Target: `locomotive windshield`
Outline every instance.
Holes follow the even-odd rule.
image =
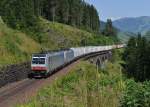
[[[45,64],[45,58],[33,58],[32,60],[32,64]]]

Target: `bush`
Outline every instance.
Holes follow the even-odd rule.
[[[128,80],[126,83],[126,89],[122,98],[121,105],[121,107],[150,107],[150,81],[144,82],[143,84],[139,83],[137,83],[133,80]]]

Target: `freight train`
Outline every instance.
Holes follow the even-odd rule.
[[[86,47],[72,48],[68,49],[55,52],[44,52],[40,54],[34,54],[32,55],[31,68],[30,78],[33,77],[46,77],[53,73],[59,69],[70,63],[75,60],[83,56],[97,52],[106,51],[118,48],[121,48],[125,46],[125,44],[120,44],[122,45],[118,45],[102,46],[90,46]]]

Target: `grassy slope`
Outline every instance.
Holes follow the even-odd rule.
[[[12,29],[6,26],[0,18],[0,61],[0,65],[12,64],[22,62],[30,59],[31,53],[41,51],[41,47],[42,48],[45,50],[51,50],[63,48],[76,47],[83,45],[83,41],[88,45],[112,44],[114,42],[112,38],[105,37],[101,35],[102,36],[97,37],[96,35],[83,30],[77,29],[77,28],[66,25],[63,24],[50,22],[42,18],[40,18],[39,24],[41,28],[41,29],[36,32],[27,31],[29,32],[27,33],[23,33],[20,31]],[[38,43],[36,39],[37,39],[37,35],[40,35],[41,37],[41,43]]]
[[[127,43],[130,38],[132,37],[136,37],[136,34],[128,32],[123,32],[119,31],[117,36],[119,37],[117,38],[121,39],[119,40],[125,43]]]
[[[113,42],[112,38],[105,37],[101,35],[99,35],[98,39],[96,35],[83,30],[78,29],[74,27],[68,26],[70,25],[65,25],[63,24],[50,22],[46,20],[41,18],[40,25],[41,23],[41,26],[44,30],[46,36],[42,37],[42,42],[44,45],[45,46],[51,49],[60,48],[77,47],[85,44],[82,44],[82,41],[85,41],[86,45],[95,45],[104,44],[102,45],[107,44],[112,44],[114,41]]]
[[[71,72],[66,76],[59,79],[54,83],[47,87],[43,88],[33,100],[28,103],[21,106],[16,106],[19,107],[117,107],[121,104],[119,102],[119,98],[125,86],[124,87],[124,82],[122,77],[122,73],[120,71],[120,67],[118,63],[113,63],[115,64],[109,63],[107,64],[106,68],[102,73],[102,69],[97,71],[96,66],[92,65],[87,62],[81,62],[81,63],[76,66],[78,67],[73,68]]]
[[[0,63],[1,67],[3,65],[15,63],[22,62],[30,59],[30,54],[34,52],[38,52],[39,51],[41,46],[36,42],[25,34],[15,30],[9,28],[5,25],[1,19],[0,17]]]
[[[49,22],[49,21],[42,19],[41,18],[41,23],[40,23],[42,27],[43,27],[45,31],[47,31],[49,32],[45,34],[47,35],[42,38],[43,40],[44,46],[45,46],[52,49],[55,48],[66,48],[74,46],[79,46],[81,42],[82,39],[85,38],[92,38],[92,34],[89,33],[85,31],[80,30],[76,28],[74,28],[70,26],[58,23]]]

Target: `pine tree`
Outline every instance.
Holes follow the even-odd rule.
[[[58,22],[67,24],[75,26],[79,28],[83,28],[89,31],[96,31],[98,32],[100,28],[100,23],[98,13],[94,6],[84,2],[85,1],[79,0],[1,0],[0,3],[0,14],[1,14],[4,21],[5,22],[10,26],[14,28],[20,29],[25,28],[30,28],[34,26],[36,26],[39,16],[41,16],[49,20],[54,22]]]
[[[129,43],[128,41],[127,48],[126,47],[125,51],[123,55],[123,59],[126,63],[126,68],[125,68],[127,72],[128,75],[130,76],[134,76],[136,71],[135,69],[136,65],[135,61],[136,63],[136,38],[132,37],[131,39],[130,37]]]
[[[146,75],[149,80],[150,78],[150,42],[148,42],[147,45],[147,51],[145,56],[146,58],[146,72],[147,70]]]
[[[9,1],[7,0],[3,5],[3,13],[2,17],[4,21],[5,22],[10,26],[14,28],[19,28],[17,29],[23,28],[31,26],[35,26],[36,22],[34,3],[34,1],[32,0],[13,0]]]
[[[69,16],[69,4],[68,0],[59,0],[59,5],[57,9],[57,18],[58,22],[68,24]]]
[[[111,19],[107,19],[106,25],[104,31],[103,30],[104,35],[109,36],[116,36],[116,29],[113,27]]]
[[[137,38],[132,37],[129,41],[126,49],[125,50],[124,54],[123,55],[123,59],[126,63],[125,70],[126,70],[129,77],[134,77],[136,81],[144,81],[150,79],[150,75],[149,77],[150,71],[149,73],[150,67],[150,56],[149,58],[150,50],[149,52],[150,46],[147,40],[145,39],[147,38],[142,37],[140,33],[139,33]]]
[[[145,38],[140,35],[142,34],[138,34],[137,43],[137,52],[136,50],[137,55],[136,70],[136,76],[137,80],[144,81],[146,78],[146,71],[147,73],[146,68],[147,70],[146,63],[146,56],[147,46],[147,42]]]

